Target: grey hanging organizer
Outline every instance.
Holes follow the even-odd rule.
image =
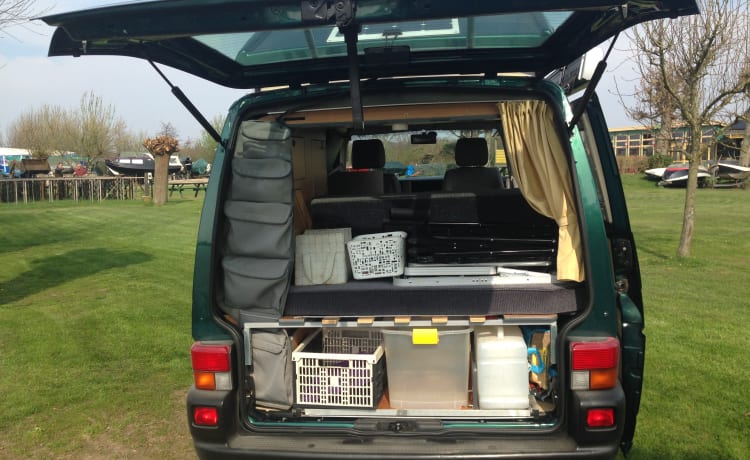
[[[244,121],[241,126],[232,165],[232,172],[229,194],[224,206],[227,234],[222,263],[224,274],[224,298],[227,308],[236,313],[241,321],[264,321],[280,317],[283,311],[292,274],[294,253],[293,200],[294,181],[292,171],[292,146],[289,128],[275,122]]]

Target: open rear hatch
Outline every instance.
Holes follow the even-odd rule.
[[[350,75],[350,64],[347,58],[346,28],[358,30],[357,39],[360,79],[413,75],[458,74],[492,74],[508,72],[529,72],[542,76],[573,61],[590,49],[623,30],[643,21],[698,12],[694,2],[685,0],[622,2],[607,0],[572,0],[557,2],[534,0],[519,2],[444,2],[401,0],[277,1],[218,1],[176,0],[172,1],[134,3],[47,16],[42,19],[56,28],[49,50],[49,56],[120,55],[152,60],[229,87],[248,88],[348,80]]]

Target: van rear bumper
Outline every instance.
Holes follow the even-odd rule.
[[[196,441],[194,446],[200,459],[264,459],[367,460],[386,460],[477,459],[487,460],[496,459],[613,459],[617,453],[618,445],[577,446],[573,439],[565,435],[553,435],[521,437],[465,438],[455,439],[437,438],[432,440],[418,437],[315,437],[290,434],[285,436],[273,435],[258,435],[236,436],[229,440],[228,444],[215,444]]]
[[[246,431],[237,419],[236,397],[233,392],[200,391],[192,388],[188,395],[188,415],[194,406],[209,406],[218,408],[220,423],[217,427],[200,427],[190,423],[191,432],[198,457],[202,459],[244,459],[357,460],[417,460],[528,459],[614,459],[618,451],[621,427],[605,430],[585,431],[585,436],[575,425],[559,431],[535,434],[507,433],[496,433],[484,435],[456,434],[443,433],[439,435],[409,434],[378,435],[334,433],[314,435],[292,427],[282,433],[263,433]],[[576,392],[576,414],[582,414],[587,407],[599,407],[603,401],[611,405],[614,400],[619,414],[623,410],[624,402],[622,390],[618,388],[607,392]],[[586,444],[580,445],[576,437]]]

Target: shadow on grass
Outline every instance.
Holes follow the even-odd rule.
[[[59,244],[78,239],[82,236],[71,229],[57,228],[52,232],[41,222],[35,225],[26,225],[21,228],[16,228],[10,227],[4,230],[3,236],[5,240],[2,247],[3,252],[11,252],[25,250],[39,246]]]
[[[120,268],[149,261],[153,258],[147,253],[136,251],[120,251],[103,248],[88,249],[72,251],[62,254],[35,260],[31,263],[32,268],[13,279],[0,283],[0,305],[14,302],[44,290],[50,289],[75,279],[85,277],[114,268]]]
[[[656,259],[663,260],[668,260],[672,258],[671,256],[662,252],[657,251],[643,245],[639,245],[637,249],[639,253],[644,253],[648,254]]]

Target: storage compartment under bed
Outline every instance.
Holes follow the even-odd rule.
[[[283,327],[296,338],[290,359],[294,368],[294,402],[292,413],[301,420],[312,417],[337,417],[348,418],[427,417],[469,419],[534,419],[547,416],[555,410],[550,396],[554,391],[555,349],[558,318],[554,315],[531,317],[482,318],[414,318],[336,319],[318,320],[299,318],[284,318],[276,323],[245,323],[245,331],[251,338],[254,331],[269,330],[270,326]],[[535,348],[530,339],[534,333],[547,334],[546,348]],[[273,419],[274,411],[263,406],[264,415]],[[546,370],[543,384],[539,381],[540,373],[531,370]],[[289,412],[284,411],[281,418],[289,418]]]

